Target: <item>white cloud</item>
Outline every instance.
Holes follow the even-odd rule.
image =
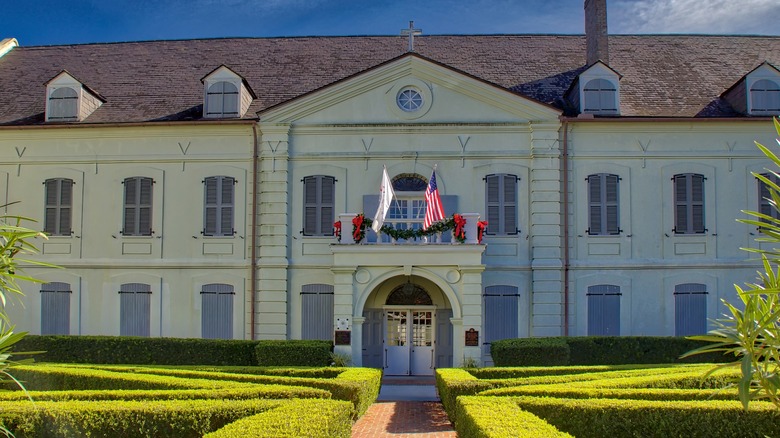
[[[636,34],[649,33],[695,33],[718,34],[778,34],[778,20],[780,20],[780,3],[776,0],[618,0],[609,3],[610,33]]]

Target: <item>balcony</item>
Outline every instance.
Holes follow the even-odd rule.
[[[383,232],[375,233],[368,224],[371,219],[360,221],[362,233],[353,234],[356,230],[355,221],[358,215],[354,213],[344,213],[339,215],[339,219],[336,223],[336,236],[341,235],[337,244],[344,245],[479,245],[481,235],[480,226],[480,215],[476,213],[465,213],[453,216],[460,216],[455,223],[455,227],[436,233],[425,236],[420,235],[423,224],[423,219],[409,219],[401,220],[389,218],[384,222],[384,226],[399,231],[393,235]],[[455,235],[456,231],[462,232],[462,239],[457,239]],[[398,237],[400,235],[414,235],[408,238]]]

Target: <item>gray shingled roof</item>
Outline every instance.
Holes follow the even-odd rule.
[[[402,37],[357,36],[347,37],[244,38],[164,41],[29,47],[16,47],[0,59],[0,125],[43,124],[45,103],[45,83],[65,69],[107,100],[83,122],[92,123],[192,120],[201,118],[203,94],[202,77],[223,63],[244,77],[258,96],[244,117],[253,118],[256,112],[369,69],[405,53],[407,41]],[[609,37],[610,67],[621,74],[621,115],[644,117],[722,117],[739,116],[719,95],[764,61],[780,66],[780,37],[739,36],[618,35]],[[562,96],[585,65],[585,36],[525,35],[455,35],[450,36],[420,36],[415,39],[415,51],[421,55],[522,95],[567,111]]]

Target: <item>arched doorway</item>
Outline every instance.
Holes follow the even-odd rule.
[[[450,321],[452,310],[442,306],[443,295],[434,288],[432,297],[426,287],[434,287],[424,282],[416,282],[414,276],[408,276],[404,282],[398,277],[380,287],[373,300],[372,308],[365,308],[363,313],[365,320],[363,327],[363,365],[382,368],[386,375],[432,375],[435,368],[452,366],[452,327]]]

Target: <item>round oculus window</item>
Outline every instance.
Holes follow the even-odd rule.
[[[406,112],[414,112],[419,110],[423,106],[424,102],[422,94],[414,88],[404,88],[397,94],[397,104],[400,109]]]

